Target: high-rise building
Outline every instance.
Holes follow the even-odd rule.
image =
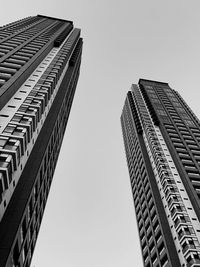
[[[138,85],[133,85],[127,95],[121,118],[122,129],[129,172],[131,183],[140,240],[144,266],[149,267],[166,266],[177,267],[181,266],[194,267],[200,266],[200,122],[176,90],[171,89],[167,83],[140,79]]]
[[[49,191],[53,175],[71,107],[79,75],[82,46],[82,40],[80,36],[80,30],[74,27],[72,21],[38,15],[20,20],[6,25],[0,28],[0,267],[28,267],[30,264]]]

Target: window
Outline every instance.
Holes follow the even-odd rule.
[[[190,222],[190,221],[189,217],[184,215],[179,214],[177,215],[176,215],[174,219],[175,227],[176,227],[181,223],[185,223]]]
[[[178,107],[180,106],[179,102],[178,105],[175,105],[176,107],[177,112],[182,114],[186,114],[186,112],[184,108],[182,107]]]
[[[163,116],[167,116],[167,113],[163,110],[165,109],[158,109],[156,110],[158,114]]]
[[[19,258],[19,250],[18,241],[16,241],[13,251],[13,260],[14,266],[18,266],[19,264],[18,260]]]
[[[191,120],[187,119],[183,121],[185,122],[185,124],[190,127],[195,127],[195,123]]]
[[[162,237],[161,232],[161,231],[159,230],[155,237],[157,244]]]
[[[148,256],[148,251],[146,251],[144,255],[144,261],[147,261],[149,254]]]
[[[161,260],[161,266],[164,267],[167,265],[168,261],[167,255],[165,253],[165,255]]]
[[[165,242],[160,242],[162,243],[158,246],[158,250],[160,256],[161,255],[165,248],[164,243]]]
[[[171,212],[171,214],[173,217],[175,213],[180,213],[185,211],[185,209],[184,205],[180,204],[174,204],[170,210]]]
[[[156,263],[157,257],[156,253],[155,252],[154,255],[152,257],[152,263],[154,266],[155,261]]]
[[[26,216],[23,221],[21,229],[22,229],[22,233],[23,241],[25,239],[27,227],[26,224]]]

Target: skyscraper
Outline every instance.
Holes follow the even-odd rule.
[[[0,267],[28,267],[30,264],[42,218],[58,156],[65,130],[79,75],[81,59],[82,43],[80,36],[80,30],[74,27],[71,21],[38,15],[30,17],[11,23],[0,28]]]
[[[145,267],[156,266],[170,266],[174,267],[183,266],[191,266],[195,267],[200,266],[200,150],[200,122],[176,90],[171,89],[167,83],[140,79],[138,85],[133,85],[127,95],[121,118],[122,129],[129,172],[131,183],[143,259]]]

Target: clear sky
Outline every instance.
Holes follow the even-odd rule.
[[[81,72],[64,140],[46,207],[31,267],[53,267],[57,266],[76,267],[128,267],[133,266],[142,267],[142,263],[133,203],[120,126],[120,116],[126,94],[132,83],[137,83],[139,78],[143,78],[167,82],[180,93],[195,112],[200,118],[200,88],[199,84],[200,62],[200,2],[192,0],[122,0],[72,0],[49,0],[3,1],[1,8],[0,25],[31,15],[41,14],[73,20],[75,26],[81,28],[84,41]]]

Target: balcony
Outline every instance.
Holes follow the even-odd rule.
[[[170,178],[170,174],[166,171],[162,171],[160,174],[160,179],[162,183],[165,179],[166,179]]]
[[[173,196],[174,194],[179,193],[178,188],[175,186],[170,185],[170,187],[169,185],[166,189],[165,187],[164,194],[165,192],[165,197],[168,198],[169,196]]]
[[[8,186],[7,182],[10,183],[12,179],[12,172],[14,171],[13,160],[11,155],[1,152],[0,153],[0,171],[3,175],[5,184],[4,183],[5,188],[8,188]]]
[[[171,210],[171,214],[172,218],[174,215],[180,213],[178,214],[183,213],[186,211],[184,207],[178,204],[177,204],[173,206],[172,206]]]
[[[185,215],[176,214],[178,215],[175,215],[174,219],[173,219],[175,224],[175,228],[178,228],[180,224],[181,225],[186,225],[187,226],[190,221],[188,216],[183,216]]]
[[[196,251],[197,248],[196,247],[194,244],[188,244],[181,246],[184,248],[182,250],[185,255],[186,251],[188,253],[190,251]]]
[[[9,123],[6,127],[3,132],[3,134],[8,135],[16,139],[21,138],[19,137],[23,137],[25,144],[25,148],[26,148],[28,141],[28,133],[26,128],[25,127],[21,127],[17,125]]]
[[[175,185],[175,181],[172,179],[165,179],[163,183],[162,184],[164,191],[166,188],[167,187],[173,185]]]
[[[181,228],[178,232],[178,237],[181,243],[181,240],[182,242],[184,238],[185,239],[195,237],[194,231],[192,227],[187,227],[187,226],[183,228]]]
[[[20,157],[19,151],[19,147],[14,146],[10,144],[11,145],[6,145],[4,149],[1,149],[0,147],[0,156],[1,154],[8,155],[10,156],[12,160],[9,160],[13,163],[11,163],[13,166],[12,171],[13,173],[13,170],[16,170],[18,165],[19,165]]]
[[[200,260],[199,259],[195,259],[191,258],[191,261],[190,259],[187,265],[187,267],[200,267]]]
[[[169,209],[172,205],[173,205],[182,203],[182,199],[181,198],[179,195],[172,195],[174,196],[170,196],[167,202],[168,202]]]
[[[33,119],[35,126],[36,129],[36,124],[38,123],[40,119],[39,114],[39,108],[35,108],[27,105],[22,104],[18,110],[19,113],[27,116],[31,116]]]

